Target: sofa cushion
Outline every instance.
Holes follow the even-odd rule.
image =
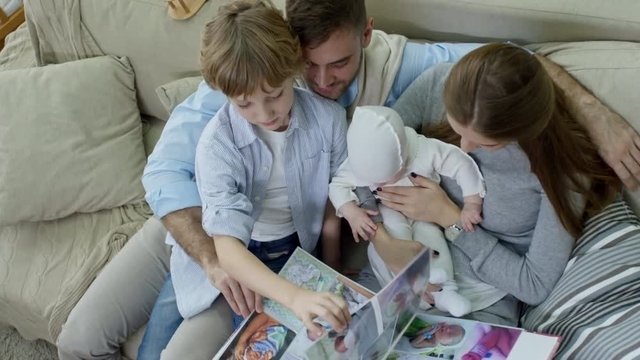
[[[532,42],[600,40],[618,40],[637,41],[640,37],[640,2],[633,0],[623,0],[608,2],[600,0],[559,1],[554,0],[452,0],[366,0],[368,16],[374,16],[376,27],[387,32],[400,33],[410,37],[446,41],[471,41],[484,42],[494,40],[511,40],[523,43]]]
[[[533,331],[561,336],[562,340],[556,359],[597,359],[638,358],[640,354],[640,339],[636,336],[637,326],[640,322],[640,220],[623,201],[618,201],[608,207],[600,214],[588,221],[583,235],[579,238],[565,271],[547,299],[541,305],[527,308],[522,320],[523,327]]]
[[[196,91],[199,85],[203,80],[203,76],[195,76],[175,80],[166,84],[160,86],[155,90],[160,101],[169,114],[178,104],[179,104]]]
[[[0,119],[0,225],[13,224],[22,221],[33,221],[57,219],[76,212],[89,212],[116,207],[134,201],[143,199],[144,193],[140,179],[145,162],[140,116],[136,103],[133,73],[126,58],[98,57],[64,64],[35,68],[0,72],[0,83],[12,85],[0,87],[0,107],[4,115]]]
[[[26,339],[42,338],[54,344],[69,313],[102,268],[142,226],[144,222],[152,213],[144,201],[112,209],[100,211],[90,214],[75,214],[60,220],[37,222],[22,222],[18,224],[0,227],[0,322],[15,326]]]

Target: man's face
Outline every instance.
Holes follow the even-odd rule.
[[[372,21],[366,26],[364,31],[358,31],[352,28],[344,28],[334,31],[326,41],[313,47],[309,46],[302,49],[306,64],[305,79],[313,91],[324,97],[335,100],[339,98],[346,90],[358,73],[363,47],[367,46],[371,38]]]

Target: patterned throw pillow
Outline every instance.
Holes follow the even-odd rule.
[[[527,308],[522,319],[522,327],[532,331],[562,336],[562,340],[556,359],[600,360],[605,359],[640,359],[640,339],[637,335],[640,331],[640,220],[623,201],[619,200],[610,205],[599,214],[588,221],[584,233],[578,241],[563,275],[548,298],[541,305]]]

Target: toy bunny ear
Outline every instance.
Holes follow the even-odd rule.
[[[167,0],[168,8],[168,13],[171,18],[178,20],[184,20],[188,19],[197,13],[200,8],[202,7],[206,0]]]

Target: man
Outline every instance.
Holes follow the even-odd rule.
[[[102,272],[72,311],[57,342],[60,359],[100,359],[119,358],[119,344],[124,341],[146,322],[168,271],[169,253],[164,243],[167,230],[179,244],[173,251],[193,258],[224,296],[217,297],[210,309],[181,323],[186,329],[179,348],[165,349],[164,357],[211,358],[211,352],[220,347],[229,334],[231,315],[230,309],[246,316],[254,307],[254,293],[249,289],[243,288],[220,268],[213,241],[203,230],[201,224],[201,202],[194,179],[194,160],[195,148],[202,130],[226,99],[203,83],[196,92],[174,110],[146,167],[143,182],[147,191],[147,200],[162,224],[155,218],[150,219],[143,228]],[[293,29],[299,34],[307,66],[304,81],[310,89],[351,109],[358,105],[391,105],[411,82],[428,67],[440,62],[454,62],[476,46],[472,44],[439,44],[427,45],[408,43],[404,37],[386,34],[373,30],[373,19],[366,17],[364,0],[347,1],[339,0],[287,0],[287,15]],[[573,109],[589,130],[604,157],[630,189],[637,188],[640,171],[634,143],[640,144],[640,138],[624,120],[605,107],[561,69],[549,63],[556,81],[573,101]]]

